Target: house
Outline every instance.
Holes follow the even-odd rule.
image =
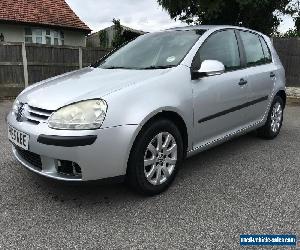
[[[41,44],[54,45],[81,46],[86,46],[86,37],[91,31],[89,27],[78,17],[64,0],[0,0],[0,42],[20,42]]]
[[[106,28],[95,33],[91,34],[87,37],[87,47],[96,47],[107,48],[111,48],[114,46],[112,45],[114,37],[116,33],[115,25],[111,26]],[[143,31],[133,29],[125,26],[124,25],[120,25],[122,29],[122,34],[125,38],[126,41],[131,40],[139,36],[148,33]]]

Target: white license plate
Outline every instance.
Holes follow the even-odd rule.
[[[29,135],[20,131],[9,125],[8,126],[8,137],[11,142],[16,145],[26,150],[30,149],[29,148]]]

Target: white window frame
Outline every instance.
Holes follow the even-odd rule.
[[[64,31],[59,30],[55,30],[48,28],[40,28],[32,27],[29,27],[25,28],[25,37],[24,39],[26,43],[26,37],[31,37],[32,39],[32,43],[35,44],[54,45],[54,39],[58,39],[58,44],[56,44],[56,46],[60,46],[64,45]],[[26,35],[26,29],[30,29],[31,31],[31,35]],[[51,40],[51,44],[47,44],[46,42],[46,38],[50,38]],[[40,38],[42,38],[41,43],[37,43],[37,39]],[[50,35],[47,34],[47,30],[49,31],[50,29]],[[41,31],[41,36],[40,33],[40,32],[37,31]]]

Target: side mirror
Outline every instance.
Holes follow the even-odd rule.
[[[218,75],[222,74],[225,72],[225,68],[224,64],[216,60],[206,60],[204,61],[203,61],[199,70],[197,71],[193,71],[192,74],[192,79],[198,79],[201,77]]]

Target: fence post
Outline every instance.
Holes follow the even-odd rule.
[[[79,68],[82,69],[83,68],[83,64],[82,57],[83,57],[82,52],[82,47],[79,47]]]
[[[24,78],[25,88],[28,87],[28,69],[27,58],[26,51],[25,42],[22,42],[22,56],[23,64]]]

